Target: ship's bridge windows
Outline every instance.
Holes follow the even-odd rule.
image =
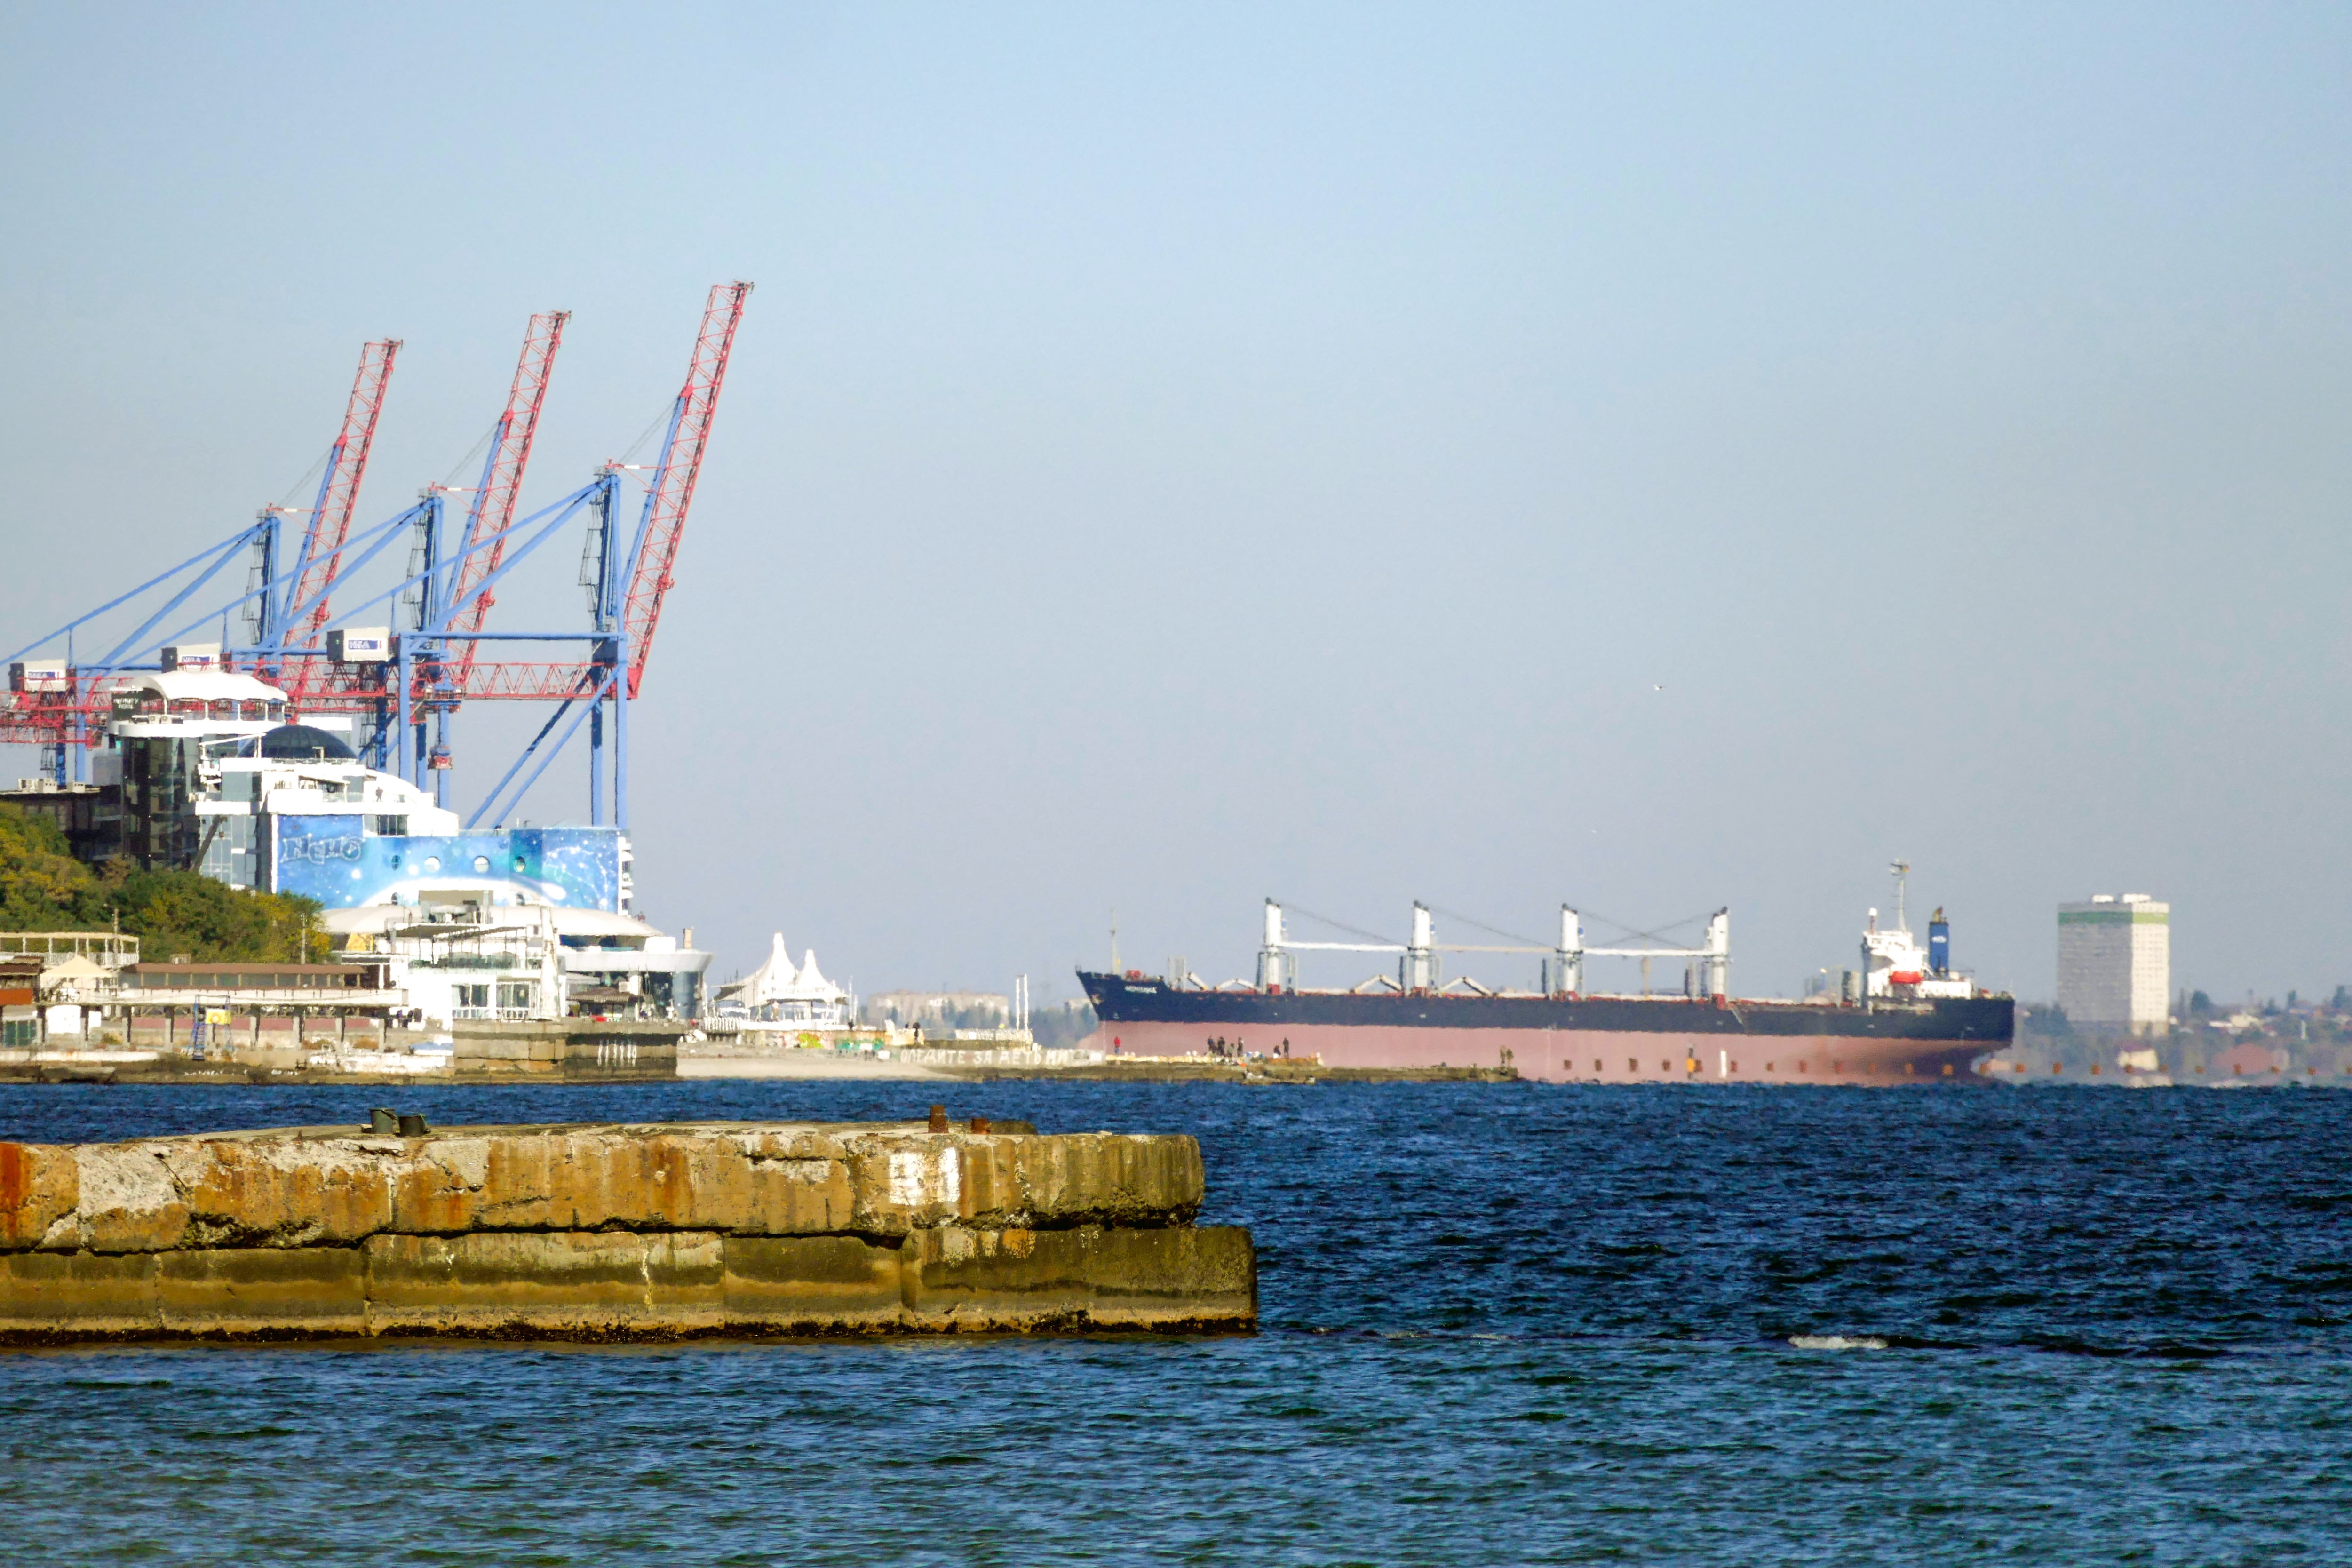
[[[261,721],[267,720],[268,704],[260,700],[245,700],[240,706],[240,715],[243,720],[250,721]]]
[[[180,699],[170,701],[169,712],[174,716],[203,717],[205,711],[205,703],[200,699]]]

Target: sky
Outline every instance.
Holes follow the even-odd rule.
[[[709,285],[754,280],[632,735],[638,907],[747,972],[776,931],[864,991],[947,984],[1075,995],[1074,965],[1186,963],[1212,980],[1251,972],[1263,900],[1399,936],[1415,899],[1440,910],[1439,940],[1548,939],[1570,902],[1595,942],[1729,908],[1736,991],[1770,995],[1848,963],[1895,858],[1912,863],[1911,910],[1948,910],[1958,963],[2030,1000],[2052,993],[2058,901],[2132,890],[2172,902],[2174,981],[2225,998],[2352,983],[2352,634],[2346,616],[2352,440],[2352,11],[2319,5],[1598,7],[1476,5],[1,6],[0,463],[15,482],[0,616],[15,647],[292,495],[331,438],[362,341],[403,340],[359,513],[384,519],[463,463],[496,416],[530,312],[572,310],[523,501],[544,505],[627,449],[675,396]],[[553,543],[499,601],[499,626],[584,626],[575,547]],[[460,717],[456,805],[470,809],[543,714],[478,705]],[[585,820],[585,760],[570,752],[541,780],[521,818]],[[1525,984],[1534,961],[1457,955],[1453,970]],[[1311,960],[1306,982],[1353,983],[1374,959]]]

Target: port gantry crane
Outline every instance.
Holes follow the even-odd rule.
[[[242,652],[254,671],[287,690],[290,712],[351,714],[367,725],[363,754],[420,784],[432,775],[438,794],[450,768],[449,718],[466,700],[543,701],[556,710],[467,822],[500,821],[538,779],[585,721],[591,732],[590,821],[603,821],[606,760],[604,708],[612,707],[611,782],[614,825],[626,826],[627,704],[639,694],[751,282],[714,285],[656,461],[644,467],[608,461],[584,487],[519,521],[513,517],[566,311],[535,315],[456,552],[440,547],[445,487],[429,487],[415,506],[352,536],[349,525],[398,341],[370,343],[295,566],[278,570],[283,508],[265,509],[257,522],[9,655],[10,689],[0,697],[0,742],[41,744],[57,781],[82,777],[85,749],[110,716],[113,696],[168,647],[235,611],[249,616],[255,646]],[[494,632],[483,629],[497,584],[583,510],[590,520],[583,577],[591,593],[587,631]],[[408,624],[383,662],[331,660],[322,636],[391,601],[404,606]],[[76,631],[193,571],[169,600],[91,668],[74,664]],[[353,607],[331,615],[328,595],[405,532],[417,542],[407,576]],[[155,630],[239,554],[256,558],[256,582],[244,595],[160,637]],[[622,474],[649,471],[643,510],[625,552],[617,529]],[[580,643],[578,656],[551,659],[483,658],[484,643]],[[26,660],[26,656],[62,641],[63,661]]]
[[[455,560],[454,594],[441,591],[449,574],[442,572],[446,486],[427,487],[416,522],[409,585],[401,596],[409,632],[464,636],[454,682],[446,679],[438,659],[415,666],[415,681],[436,693],[434,700],[418,700],[412,689],[411,709],[431,714],[436,731],[427,752],[424,718],[395,719],[377,669],[345,678],[343,692],[373,694],[377,761],[383,766],[395,743],[413,734],[415,753],[403,751],[403,775],[430,773],[438,802],[446,805],[446,782],[452,764],[449,728],[457,703],[451,692],[466,685],[477,658],[478,640],[495,598],[484,584],[501,565],[557,351],[571,311],[547,311],[530,318],[504,410],[488,436],[483,468],[469,504],[459,552]],[[464,606],[452,616],[447,601]]]
[[[341,428],[331,448],[305,531],[300,557],[278,613],[272,616],[272,636],[263,646],[276,650],[316,648],[330,616],[329,596],[341,571],[341,561],[373,437],[401,342],[386,340],[365,344]],[[311,697],[319,672],[313,660],[293,661],[287,689],[289,703],[299,703]],[[264,580],[274,575],[278,525],[284,508],[268,508],[262,512]]]
[[[280,505],[262,508],[255,523],[27,646],[10,658],[10,689],[0,710],[0,742],[44,747],[44,767],[59,784],[80,776],[82,758],[92,735],[110,715],[112,694],[125,684],[125,673],[156,667],[132,662],[143,653],[171,644],[230,609],[244,609],[251,616],[257,661],[268,662],[290,647],[312,649],[328,617],[328,594],[342,569],[342,553],[375,430],[401,343],[390,339],[364,343],[341,427],[326,458],[297,564],[283,575],[278,571],[283,521],[297,510]],[[76,631],[201,565],[164,604],[91,665],[75,662]],[[259,584],[234,605],[207,614],[175,633],[152,640],[153,630],[239,555],[254,553]],[[66,648],[63,661],[18,663],[22,656],[61,639]]]

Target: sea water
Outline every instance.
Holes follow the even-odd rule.
[[[761,1082],[531,1089],[0,1088],[0,1137],[63,1142],[232,1127],[359,1121],[374,1103],[423,1111],[435,1122],[719,1118],[904,1119],[943,1099],[956,1116],[1026,1117],[1045,1130],[1191,1131],[1205,1151],[1209,1222],[1249,1225],[1258,1242],[1264,1324],[1255,1335],[752,1343],[593,1349],[527,1344],[139,1348],[0,1353],[0,1557],[15,1563],[803,1564],[1780,1563],[2317,1563],[2352,1561],[2352,1095],[2322,1091],[1875,1090],[1431,1085],[1314,1086]]]

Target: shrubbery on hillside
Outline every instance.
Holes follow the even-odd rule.
[[[120,930],[141,937],[148,961],[165,961],[181,952],[197,960],[284,962],[323,958],[328,944],[317,922],[319,905],[306,898],[241,891],[192,871],[144,872],[119,861],[97,873],[72,858],[63,836],[47,819],[0,804],[0,930],[27,931]]]

